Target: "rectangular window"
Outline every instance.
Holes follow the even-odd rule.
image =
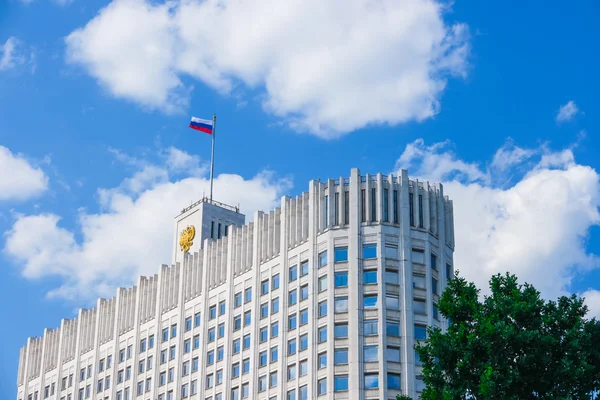
[[[343,365],[348,364],[348,348],[336,348],[334,351],[334,365]]]
[[[246,288],[244,294],[245,302],[248,303],[252,300],[252,288],[250,287],[248,288]]]
[[[232,377],[239,377],[240,375],[240,368],[239,363],[234,363],[232,366]]]
[[[305,276],[308,275],[309,271],[309,266],[308,261],[303,261],[301,264],[300,270],[300,274],[301,276]]]
[[[289,282],[291,282],[297,280],[298,276],[297,266],[295,265],[293,265],[289,270]]]
[[[432,316],[437,320],[439,320],[439,316],[438,309],[436,304],[433,304],[432,307]]]
[[[361,222],[366,222],[366,191],[365,189],[361,189]]]
[[[223,346],[219,346],[217,349],[217,359],[218,361],[222,361],[224,357],[224,348]]]
[[[296,379],[296,365],[294,364],[288,366],[287,373],[288,381],[290,381]]]
[[[350,192],[346,191],[344,193],[344,217],[344,222],[347,226],[349,223],[349,193]]]
[[[446,276],[447,280],[451,280],[453,278],[452,269],[451,265],[447,263],[446,266]]]
[[[378,376],[379,378],[378,374],[370,373],[364,375],[364,379],[365,389],[378,389],[379,387]]]
[[[388,373],[387,377],[388,385],[388,389],[401,389],[400,380],[400,376],[401,375],[397,374]]]
[[[271,290],[275,290],[279,288],[279,283],[280,277],[279,279],[279,274],[276,274],[272,276],[271,281]]]
[[[348,376],[346,375],[338,375],[334,377],[334,390],[335,392],[346,391],[348,390]]]
[[[245,349],[249,349],[250,347],[250,334],[248,334],[244,336],[243,341],[243,348]]]
[[[387,294],[386,297],[386,308],[392,310],[399,310],[400,306],[399,305],[399,297],[394,295]]]
[[[324,276],[319,277],[318,284],[319,292],[322,292],[327,290],[327,286],[328,284],[327,279],[327,275],[322,275]]]
[[[425,259],[424,250],[420,249],[414,249],[413,247],[411,255],[412,261],[413,263],[424,264],[425,264]]]
[[[261,304],[260,309],[260,318],[263,319],[268,317],[268,303],[263,303],[265,304]]]
[[[234,331],[240,330],[242,325],[241,320],[241,315],[238,315],[234,317],[233,326],[234,324]]]
[[[300,301],[303,301],[308,299],[309,294],[308,289],[308,285],[304,285],[300,287]]]
[[[388,320],[386,322],[386,333],[388,336],[399,337],[400,335],[400,326],[398,321],[394,321]]]
[[[267,365],[268,363],[268,358],[267,351],[263,351],[259,353],[259,367],[263,367]]]
[[[297,325],[297,315],[294,313],[288,317],[288,331],[296,329]]]
[[[327,353],[325,352],[318,354],[318,367],[319,369],[326,368],[327,366]]]
[[[226,304],[224,300],[219,302],[219,315],[224,315],[226,311]]]
[[[216,334],[214,326],[213,328],[208,329],[208,341],[209,343],[214,341],[216,338]]]
[[[342,287],[347,287],[348,285],[348,272],[346,271],[338,271],[340,272],[335,272],[334,286],[337,288]]]
[[[279,347],[275,346],[270,349],[270,361],[271,363],[279,361],[278,360],[278,348]]]
[[[369,244],[367,244],[363,245],[363,258],[366,259],[372,259],[377,258],[377,244],[373,243]]]
[[[334,225],[337,226],[339,225],[339,194],[337,191],[334,195]]]
[[[365,295],[363,299],[364,301],[364,308],[376,308],[377,306],[378,301],[378,297],[375,293],[375,295]]]
[[[323,317],[327,315],[327,300],[325,300],[318,303],[318,316],[319,318]]]
[[[224,323],[222,323],[218,325],[218,337],[220,338],[224,337],[225,333],[225,328]]]
[[[211,221],[211,239],[215,238],[214,237],[214,232],[215,222],[213,221]]]
[[[242,294],[241,292],[234,294],[234,308],[237,308],[241,306],[242,304]]]
[[[300,337],[300,351],[306,350],[308,347],[308,336],[309,335],[305,334],[301,336]]]
[[[385,222],[389,222],[389,190],[384,188],[383,193],[383,221]]]
[[[388,346],[386,352],[386,357],[388,362],[395,362],[399,363],[400,361],[400,347]]]
[[[397,190],[393,190],[393,223],[397,224],[399,223],[398,214],[398,192]]]
[[[327,327],[326,325],[321,327],[318,330],[318,339],[319,343],[323,343],[327,341]]]
[[[214,305],[209,308],[209,320],[212,320],[216,318],[217,314],[216,305]]]
[[[377,221],[376,208],[377,204],[376,203],[376,188],[372,188],[371,191],[371,222],[373,222]]]
[[[336,339],[343,338],[347,338],[348,336],[348,324],[346,323],[338,323],[334,325],[334,336]]]
[[[346,296],[342,297],[336,297],[335,300],[335,312],[338,313],[343,313],[348,312],[348,298],[349,297]]]
[[[297,302],[297,290],[295,289],[289,292],[288,306],[289,305],[295,305]]]
[[[297,351],[296,344],[296,339],[292,339],[288,341],[288,355],[291,355],[296,354],[296,349]]]
[[[251,324],[251,311],[246,311],[244,314],[244,326],[247,326]]]
[[[201,315],[199,312],[194,315],[194,324],[196,327],[200,326],[201,320]]]
[[[409,193],[409,212],[410,226],[415,226],[414,221],[414,195],[413,193]]]
[[[300,325],[304,325],[308,324],[309,315],[308,310],[309,309],[305,309],[300,311]]]
[[[431,253],[431,267],[432,269],[437,271],[437,258],[435,254]]]
[[[413,306],[414,312],[417,314],[421,314],[425,315],[427,314],[426,309],[426,304],[425,300],[418,299],[414,299]]]
[[[363,273],[363,280],[365,285],[370,284],[377,284],[377,270],[365,270]]]
[[[344,262],[348,261],[348,248],[346,247],[336,247],[334,250],[334,262]]]
[[[386,282],[389,284],[398,285],[399,283],[399,272],[396,270],[387,269],[386,272]]]
[[[377,335],[378,333],[378,321],[376,320],[364,320],[363,324],[364,328],[364,335]]]
[[[218,223],[218,229],[217,238],[220,239],[221,237],[221,223]]]
[[[278,383],[278,375],[277,371],[270,373],[269,382],[269,386],[272,387],[276,387]]]
[[[190,331],[192,328],[192,317],[187,317],[185,320],[185,331]],[[142,347],[140,344],[140,352]]]
[[[271,324],[271,337],[273,338],[278,337],[278,322],[276,321]]]
[[[279,298],[277,297],[271,300],[271,314],[275,314],[278,313],[279,309]]]
[[[424,227],[423,222],[423,197],[420,193],[418,196],[418,202],[419,220],[419,228],[423,228]]]
[[[321,268],[327,265],[327,251],[322,251],[324,252],[319,253],[319,268]]]
[[[268,279],[261,282],[261,295],[265,295],[268,294],[269,290],[269,281]]]
[[[421,275],[413,275],[413,288],[416,288],[425,290],[426,288],[426,281],[425,276]]]
[[[437,295],[438,293],[438,283],[437,279],[436,279],[432,277],[432,293]]]
[[[416,340],[426,340],[427,336],[427,331],[425,326],[415,324],[414,329],[414,335]]]
[[[378,360],[378,346],[376,345],[371,345],[367,346],[364,346],[363,350],[364,352],[363,354],[365,363],[366,362],[377,362]]]
[[[200,340],[199,335],[195,335],[193,338],[193,347],[194,349],[198,349],[200,345]]]

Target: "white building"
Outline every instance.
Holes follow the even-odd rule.
[[[416,398],[423,384],[413,346],[425,333],[425,325],[446,326],[435,309],[438,297],[452,273],[454,240],[452,201],[443,196],[443,186],[410,180],[405,170],[400,176],[362,175],[354,168],[349,179],[310,182],[309,191],[295,198],[282,197],[281,206],[268,213],[256,212],[251,223],[243,225],[244,217],[234,208],[205,200],[183,210],[176,220],[173,266],[162,265],[157,275],[139,278],[136,286],[119,289],[112,299],[99,299],[95,308],[83,310],[72,320],[63,319],[58,329],[46,329],[42,337],[29,339],[21,351],[18,375],[18,400],[99,400],[262,399],[295,400],[306,399],[394,399],[400,392]]]

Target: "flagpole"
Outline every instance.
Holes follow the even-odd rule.
[[[215,146],[216,124],[216,114],[213,115],[213,119],[212,140],[211,160],[210,175],[210,201],[212,204],[213,196],[213,185],[214,163],[214,156]]]

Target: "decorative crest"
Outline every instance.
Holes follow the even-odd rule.
[[[183,230],[180,235],[180,239],[179,243],[181,250],[185,253],[187,253],[192,245],[193,245],[193,240],[195,236],[195,228],[192,224]]]

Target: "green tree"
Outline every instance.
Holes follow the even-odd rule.
[[[600,322],[595,319],[586,319],[587,308],[578,296],[562,297],[556,301],[544,301],[537,290],[529,284],[519,285],[515,275],[506,274],[493,276],[490,282],[491,294],[480,300],[479,291],[475,285],[458,276],[450,281],[438,304],[440,313],[451,320],[449,328],[445,333],[438,328],[428,328],[428,340],[415,346],[423,364],[423,374],[426,387],[421,396],[423,400],[488,399],[517,400],[534,399],[572,400],[593,398],[591,393],[600,390]]]
[[[397,395],[397,396],[396,400],[414,400],[408,396],[404,395]]]

